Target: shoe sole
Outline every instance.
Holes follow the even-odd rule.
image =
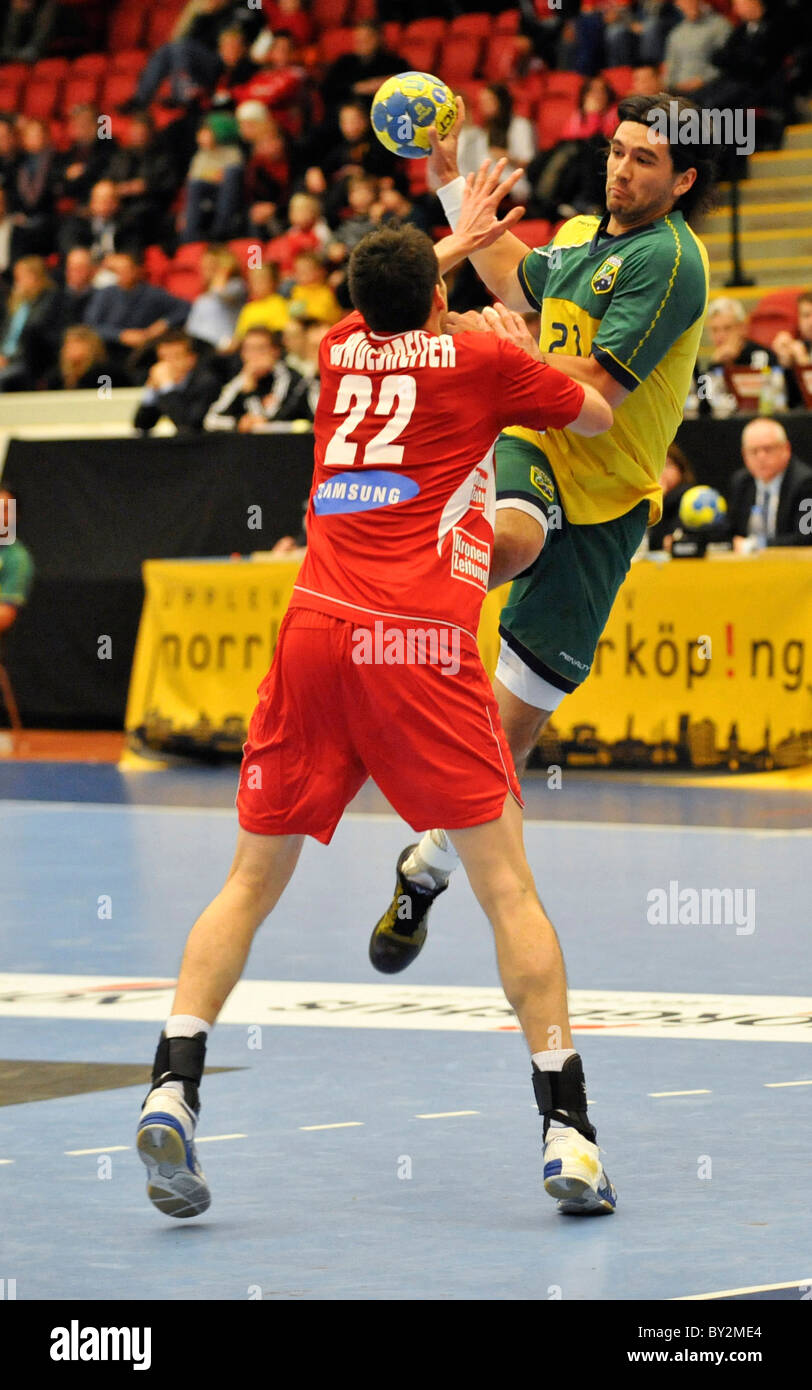
[[[210,1205],[211,1199],[206,1183],[189,1170],[184,1140],[178,1130],[162,1122],[147,1123],[138,1130],[136,1145],[138,1155],[149,1171],[147,1194],[154,1206],[164,1214],[178,1218],[188,1218],[204,1213]]]
[[[582,1178],[558,1175],[545,1179],[544,1185],[546,1193],[559,1202],[559,1211],[565,1214],[585,1214],[612,1213],[615,1209],[615,1201],[600,1196],[588,1181]]]

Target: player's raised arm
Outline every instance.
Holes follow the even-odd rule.
[[[500,302],[493,307],[483,309],[481,317],[487,325],[497,336],[507,339],[541,364],[547,366],[554,376],[558,376],[557,369],[544,359],[523,318]],[[583,404],[577,417],[565,427],[575,433],[587,437],[602,433],[611,428],[614,418],[612,408],[602,394],[586,381],[580,381],[584,394]]]
[[[430,164],[439,182],[438,194],[452,229],[452,236],[439,243],[437,251],[443,273],[467,255],[490,291],[511,309],[520,310],[528,308],[518,277],[518,270],[528,251],[527,246],[508,229],[523,216],[523,209],[514,208],[500,221],[497,217],[497,208],[523,172],[519,170],[501,180],[508,161],[502,158],[491,170],[487,160],[476,174],[463,181],[457,165],[457,139],[465,114],[463,98],[457,97],[458,119],[450,133],[441,140],[433,128],[429,133],[431,147]]]

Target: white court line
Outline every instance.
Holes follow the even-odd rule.
[[[12,1159],[7,1159],[3,1158],[5,1159],[0,1159],[0,1165],[8,1165],[12,1164],[16,1161]]]
[[[305,1131],[325,1130],[352,1127],[363,1127],[364,1122],[340,1122],[340,1123],[300,1126],[299,1129]]]
[[[780,1083],[764,1083],[765,1088],[780,1088],[812,1085],[812,1080],[800,1080],[796,1081],[791,1081]]]
[[[630,821],[546,820],[524,817],[525,826],[544,826],[546,830],[588,830],[601,832],[634,830],[643,833],[678,833],[682,835],[746,835],[761,838],[812,837],[812,829],[761,829],[750,827],[731,827],[673,823],[654,823]],[[158,814],[166,816],[227,817],[237,822],[235,808],[209,807],[182,807],[158,805],[134,805],[118,803],[66,802],[52,802],[27,799],[1,799],[0,804],[0,816],[5,808],[16,811],[29,810],[76,813],[83,812],[124,812],[131,815]],[[347,812],[343,819],[391,824],[400,822],[395,813],[373,813]]]
[[[475,1110],[459,1110],[461,1111],[449,1112],[421,1113],[415,1116],[416,1118],[427,1119],[444,1118],[460,1116],[475,1115],[482,1113]]]
[[[668,1301],[692,1301],[707,1300],[744,1294],[760,1292],[765,1292],[798,1287],[803,1285],[812,1290],[812,1277],[806,1279],[802,1279],[779,1283],[761,1285],[690,1295],[678,1296]]]
[[[673,1091],[653,1093],[648,1093],[649,1097],[656,1098],[705,1094],[709,1094],[712,1092],[707,1089],[697,1089],[695,1090],[689,1090]]]
[[[78,1156],[100,1154],[106,1154],[119,1151],[124,1151],[130,1149],[131,1145],[114,1145],[105,1147],[91,1148],[68,1151],[62,1151],[68,1156]]]
[[[233,1140],[246,1138],[247,1136],[241,1133],[228,1134],[217,1136],[205,1136],[201,1138],[196,1137],[195,1142],[197,1144],[208,1142],[215,1142],[223,1140]]]

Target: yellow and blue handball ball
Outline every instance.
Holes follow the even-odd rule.
[[[449,87],[433,75],[424,72],[408,71],[387,79],[378,90],[374,98],[371,111],[372,128],[380,141],[390,152],[410,159],[426,157],[430,152],[428,129],[435,125],[441,138],[450,132],[457,119],[455,99]]]
[[[727,505],[723,496],[713,488],[699,485],[688,489],[680,499],[679,512],[679,520],[685,528],[693,531],[709,529],[722,520],[727,512]]]

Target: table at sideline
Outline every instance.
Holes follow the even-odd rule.
[[[542,737],[538,751],[544,766],[680,767],[750,769],[798,766],[812,760],[812,549],[770,549],[755,556],[720,555],[697,560],[635,562],[620,592],[586,684],[564,701]],[[149,560],[143,566],[145,597],[127,703],[126,726],[130,748],[178,753],[239,754],[259,683],[268,668],[299,565],[285,560],[256,558],[237,560]],[[490,676],[498,654],[498,615],[507,593],[506,587],[486,597],[479,632],[480,651]]]

